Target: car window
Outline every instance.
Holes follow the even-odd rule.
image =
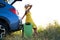
[[[13,4],[17,1],[23,1],[21,0],[3,0],[6,2],[12,5]]]
[[[10,4],[15,0],[3,0],[6,2]]]
[[[0,4],[0,8],[6,7],[5,6],[5,4],[1,3]]]

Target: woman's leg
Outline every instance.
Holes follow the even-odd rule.
[[[34,36],[35,36],[39,35],[37,33],[37,28],[33,28],[34,32]]]

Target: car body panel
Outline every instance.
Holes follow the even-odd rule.
[[[19,20],[18,16],[9,10],[10,8],[14,8],[15,9],[12,5],[9,4],[0,0],[0,4],[1,3],[5,4],[5,7],[1,8],[0,9],[0,18],[1,18],[7,21],[11,30],[17,30],[19,27]]]

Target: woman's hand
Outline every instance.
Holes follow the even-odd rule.
[[[33,6],[28,4],[26,5],[25,6],[25,13],[22,18],[22,20],[29,11],[32,7]]]
[[[26,11],[29,11],[32,7],[32,5],[27,5]]]

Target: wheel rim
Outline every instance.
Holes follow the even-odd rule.
[[[4,26],[0,24],[0,38],[2,38],[5,34],[5,30]]]

